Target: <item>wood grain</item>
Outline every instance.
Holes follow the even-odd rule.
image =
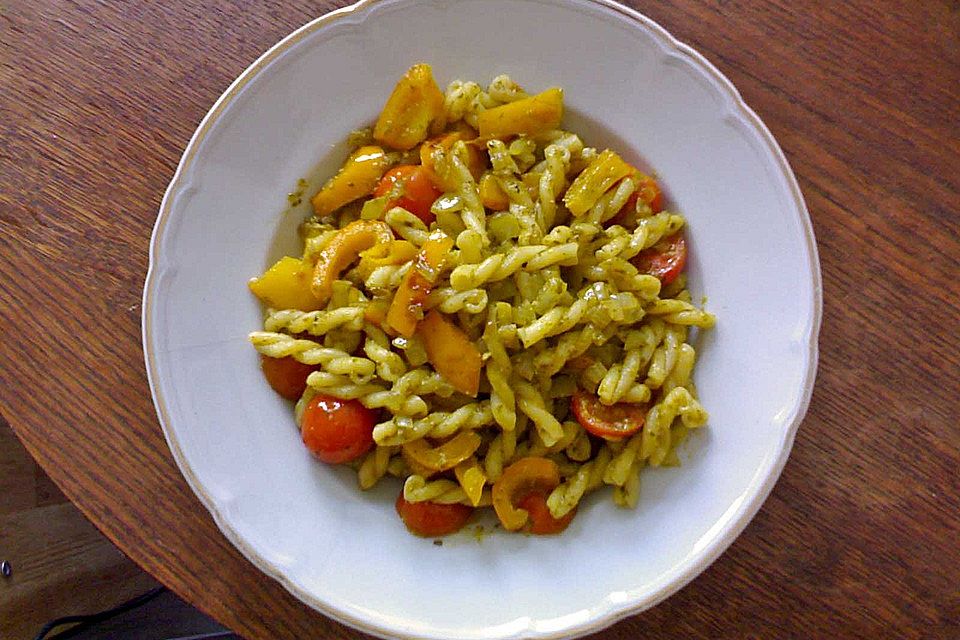
[[[778,138],[797,174],[813,219],[822,263],[825,305],[820,372],[812,403],[780,482],[752,524],[721,558],[690,585],[655,609],[615,625],[604,638],[960,637],[960,428],[960,321],[960,4],[951,0],[853,0],[839,4],[807,0],[663,0],[630,2],[701,52],[729,76]],[[189,601],[249,638],[352,638],[361,636],[312,612],[254,569],[224,540],[181,478],[168,453],[150,404],[139,341],[139,302],[151,227],[164,189],[193,128],[219,94],[259,54],[289,31],[342,2],[290,0],[247,3],[241,11],[224,0],[122,3],[87,0],[5,0],[0,15],[0,323],[0,409],[34,455],[74,502],[131,557]]]

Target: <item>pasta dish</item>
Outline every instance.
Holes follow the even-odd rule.
[[[416,64],[399,80],[373,127],[349,134],[352,151],[341,168],[311,199],[313,215],[301,224],[302,255],[284,257],[249,285],[266,309],[263,328],[249,335],[269,384],[295,404],[294,414],[306,447],[324,463],[353,465],[363,490],[392,475],[403,482],[395,507],[410,532],[433,538],[461,529],[475,510],[492,506],[503,529],[541,534],[559,533],[569,525],[584,494],[608,487],[617,506],[636,506],[643,467],[679,464],[677,448],[690,431],[708,420],[691,379],[696,357],[689,332],[712,327],[715,318],[693,302],[686,286],[687,238],[684,216],[669,209],[658,181],[625,161],[617,150],[592,148],[574,132],[563,130],[563,91],[556,87],[531,95],[505,75],[486,86],[456,79],[441,91],[428,64]]]

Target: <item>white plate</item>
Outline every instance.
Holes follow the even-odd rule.
[[[642,15],[604,0],[388,0],[367,2],[321,17],[290,35],[250,66],[214,105],[190,142],[162,204],[152,240],[143,311],[144,350],[154,402],[171,450],[188,482],[226,535],[250,561],[305,602],[331,617],[376,635],[441,638],[550,638],[587,633],[656,604],[696,576],[730,544],[760,507],[784,465],[813,387],[821,309],[820,275],[812,228],[796,180],[771,134],[723,76],[701,56]],[[618,510],[605,494],[588,499],[564,535],[540,538],[520,535],[453,536],[441,547],[408,534],[393,511],[396,484],[361,494],[351,471],[321,465],[308,456],[292,424],[291,407],[268,390],[245,335],[260,326],[261,310],[245,283],[283,253],[296,251],[295,229],[303,211],[282,214],[299,177],[309,176],[313,188],[342,161],[344,134],[373,120],[398,77],[414,61],[431,62],[441,85],[457,77],[485,82],[504,71],[533,91],[562,85],[569,114],[565,124],[596,146],[610,145],[658,170],[673,206],[688,218],[692,258],[689,278],[719,322],[700,342],[695,381],[711,417],[708,427],[692,437],[680,468],[643,471],[639,508]]]

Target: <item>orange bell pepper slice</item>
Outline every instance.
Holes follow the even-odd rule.
[[[503,470],[501,477],[494,484],[492,490],[492,503],[499,520],[506,530],[515,531],[523,528],[530,517],[528,511],[517,506],[518,501],[535,492],[548,494],[561,483],[558,465],[550,459],[539,457],[526,457],[518,460]]]
[[[404,457],[412,459],[419,465],[433,471],[444,471],[455,467],[472,456],[479,447],[482,441],[481,437],[474,431],[462,431],[445,443],[433,448],[427,440],[420,439],[405,443],[402,447]]]
[[[409,150],[424,140],[432,128],[442,128],[444,96],[434,80],[430,65],[421,63],[411,66],[396,85],[388,99],[374,127],[373,138],[379,142],[401,150]]]
[[[324,216],[348,203],[371,193],[391,163],[381,146],[363,146],[353,152],[336,175],[329,179],[311,200],[316,216]]]
[[[422,316],[425,303],[446,257],[453,246],[453,240],[441,232],[435,231],[424,244],[417,256],[413,268],[409,269],[402,279],[389,308],[386,319],[387,325],[405,338],[413,335]]]
[[[380,244],[391,243],[394,239],[393,232],[384,221],[357,220],[342,228],[321,252],[315,265],[311,287],[313,294],[321,303],[325,303],[331,295],[333,283],[347,266],[357,259],[360,253]]]
[[[479,388],[480,373],[482,365],[482,356],[467,334],[436,310],[431,310],[419,324],[417,332],[424,344],[428,359],[436,371],[449,381],[454,388],[463,393],[475,397]]]

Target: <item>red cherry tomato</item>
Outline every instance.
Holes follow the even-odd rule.
[[[619,440],[634,434],[642,428],[648,407],[644,404],[622,402],[611,405],[604,405],[596,395],[577,390],[574,394],[571,401],[571,408],[578,422],[591,434],[610,440]]]
[[[281,396],[290,400],[298,400],[304,392],[307,384],[306,380],[310,373],[315,370],[314,366],[303,364],[291,357],[275,358],[261,355],[261,368],[270,386]]]
[[[374,444],[372,434],[376,421],[376,412],[365,407],[357,400],[344,400],[324,395],[317,395],[312,398],[305,408],[302,419],[301,433],[304,443],[311,452],[322,461],[332,464],[347,462],[357,459],[372,448]]]
[[[386,208],[401,206],[415,215],[429,226],[435,218],[430,209],[435,200],[443,194],[430,179],[423,167],[419,165],[400,165],[387,172],[380,181],[374,191],[374,196],[379,197],[395,194],[388,202]]]
[[[409,531],[419,536],[426,537],[440,537],[456,532],[464,526],[473,512],[473,508],[462,504],[442,504],[428,501],[413,503],[406,501],[401,490],[396,502],[396,510]]]
[[[652,247],[641,252],[630,261],[642,273],[646,273],[658,277],[665,286],[672,283],[684,269],[687,261],[687,249],[683,231],[679,231],[671,236],[666,237]]]
[[[545,495],[540,492],[531,492],[517,502],[517,506],[529,512],[529,519],[525,529],[531,533],[541,535],[557,534],[565,530],[576,514],[576,507],[559,519],[553,517],[548,508]]]

